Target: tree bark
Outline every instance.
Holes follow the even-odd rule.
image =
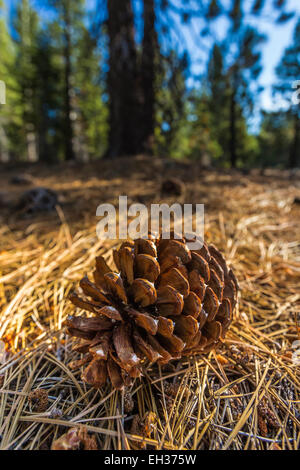
[[[155,57],[158,46],[157,36],[155,28],[155,4],[154,0],[144,0],[144,34],[142,48],[142,81],[143,97],[144,101],[143,106],[143,119],[142,123],[143,133],[143,147],[146,152],[152,153],[153,142],[154,138],[155,114]]]
[[[134,35],[134,21],[131,0],[108,0],[108,25],[109,47],[109,62],[108,83],[110,122],[109,148],[107,156],[112,157],[137,154],[142,151],[139,113],[141,102],[139,79],[137,67],[137,56]]]
[[[66,5],[63,5],[64,27],[64,38],[65,42],[64,51],[65,71],[64,78],[64,127],[65,131],[64,140],[64,146],[65,160],[74,160],[75,157],[73,145],[73,127],[71,117],[72,106],[71,103],[71,93],[72,89],[71,80],[72,69],[71,62],[71,55],[72,51],[71,42],[71,30],[70,32],[71,24],[69,6],[68,2]]]

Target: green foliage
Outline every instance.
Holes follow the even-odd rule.
[[[211,100],[209,96],[202,92],[199,96],[196,94],[190,98],[192,106],[192,111],[190,115],[191,127],[189,145],[189,157],[198,160],[204,164],[208,164],[213,161],[217,164],[221,162],[223,154],[223,150],[216,137],[216,129],[214,126],[214,117],[210,108]]]
[[[100,79],[99,68],[101,56],[97,48],[97,44],[85,27],[77,44],[78,54],[75,66],[75,90],[78,101],[78,106],[81,111],[81,116],[87,143],[87,149],[90,156],[97,157],[103,155],[107,147],[108,125],[108,109],[102,98],[104,90]]]
[[[286,120],[293,120],[293,136],[291,140],[289,152],[289,158],[286,158],[286,164],[290,167],[294,167],[300,164],[300,104],[299,99],[297,104],[297,98],[294,103],[291,96],[295,91],[293,88],[293,82],[298,83],[300,75],[300,19],[296,25],[293,36],[293,41],[290,47],[287,48],[284,53],[280,63],[277,68],[278,83],[274,87],[274,92],[280,95],[287,100],[288,108],[286,115]],[[299,98],[299,92],[296,97]]]

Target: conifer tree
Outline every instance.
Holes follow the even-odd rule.
[[[1,55],[0,64],[0,76],[2,91],[4,93],[4,97],[5,104],[0,104],[0,162],[4,162],[9,160],[13,150],[10,136],[13,134],[13,123],[15,126],[17,119],[15,114],[14,116],[14,107],[16,99],[16,84],[15,77],[13,73],[15,58],[15,51],[13,43],[8,31],[7,24],[7,13],[2,0],[0,0],[0,51]]]
[[[225,49],[227,53],[227,69],[226,74],[228,79],[229,89],[229,105],[230,125],[229,129],[230,141],[230,161],[232,167],[236,167],[239,156],[238,149],[238,121],[241,109],[244,116],[249,116],[253,109],[256,96],[259,92],[260,88],[257,84],[257,80],[262,70],[261,61],[261,44],[265,40],[265,36],[260,33],[254,28],[248,25],[245,21],[245,14],[241,0],[233,0],[229,14],[232,24],[225,45]]]
[[[108,156],[112,157],[137,154],[142,151],[141,141],[140,114],[142,103],[140,75],[138,71],[136,46],[135,39],[134,18],[131,0],[107,0],[108,14],[109,62],[109,68],[107,82],[109,97],[109,145]]]

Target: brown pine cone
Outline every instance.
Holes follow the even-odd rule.
[[[230,324],[237,297],[238,285],[233,272],[228,268],[222,254],[212,245],[208,246],[204,244],[200,250],[189,250],[186,239],[154,239],[150,238],[124,242],[114,253],[114,260],[119,272],[113,272],[102,256],[97,257],[93,284],[86,276],[79,282],[85,297],[80,297],[76,294],[71,294],[70,299],[74,305],[94,314],[90,317],[82,316],[69,316],[67,320],[68,334],[81,339],[74,349],[84,354],[84,358],[71,365],[76,367],[88,364],[83,373],[83,380],[95,387],[102,387],[109,378],[114,388],[119,389],[130,384],[132,379],[142,375],[142,365],[145,360],[166,364],[171,360],[198,353],[205,353],[216,347],[225,334]]]

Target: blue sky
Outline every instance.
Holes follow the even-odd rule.
[[[288,0],[288,10],[296,12],[295,18],[287,23],[282,25],[274,24],[269,21],[260,19],[257,23],[259,30],[268,36],[268,40],[262,47],[262,55],[263,71],[259,78],[259,83],[264,86],[264,90],[260,96],[260,107],[267,110],[274,110],[278,109],[284,105],[278,97],[274,98],[272,95],[272,84],[276,81],[275,73],[275,69],[282,55],[285,48],[291,43],[293,31],[297,17],[300,18],[300,0]],[[183,29],[184,41],[183,48],[187,48],[191,59],[191,69],[194,74],[201,74],[205,69],[208,53],[208,49],[205,48],[204,42],[197,37],[197,31],[200,29],[196,19],[190,24]],[[226,24],[219,23],[216,33],[216,37],[220,39],[226,30]],[[17,4],[17,0],[4,0],[9,12],[13,5]],[[36,7],[44,3],[38,0],[33,0],[33,3]],[[87,0],[87,3],[90,8],[97,0]],[[271,0],[266,0],[267,7],[271,4]],[[137,6],[140,0],[133,0]]]

